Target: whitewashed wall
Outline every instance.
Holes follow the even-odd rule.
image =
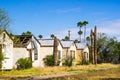
[[[41,47],[40,50],[40,61],[41,67],[42,67],[46,66],[44,64],[43,58],[44,58],[48,55],[53,55],[53,47]]]
[[[62,48],[62,47],[59,41],[58,47],[58,51],[60,51],[61,53],[60,57],[61,57],[59,66],[62,66],[62,58],[63,60],[62,55],[62,51],[63,53]]]
[[[29,54],[26,48],[22,48],[18,47],[15,48],[14,46],[13,51],[13,66],[15,67],[16,66],[16,62],[21,58],[24,58],[29,57]]]
[[[40,49],[40,45],[33,36],[32,38],[32,42],[33,40],[35,44],[38,52],[38,59],[36,61],[34,58],[34,50],[32,54],[33,64],[32,63],[33,67],[40,67],[41,66],[40,61],[40,56],[41,56],[40,52],[41,54]],[[30,46],[33,47],[33,46],[34,45]]]
[[[74,43],[73,42],[69,49],[69,52],[71,50],[76,51],[76,47]]]
[[[76,57],[76,47],[74,43],[73,42],[69,49],[69,53],[71,51],[75,51],[75,59]]]
[[[89,50],[88,46],[85,46],[84,50],[83,48],[83,53],[87,53],[85,55],[87,60],[89,60]]]
[[[2,52],[4,55],[4,60],[2,62],[2,69],[12,69],[13,67],[12,62],[13,64],[13,42],[9,36],[7,35],[5,31],[1,34],[0,35],[0,42],[1,40],[0,44],[2,45]],[[3,41],[3,36],[5,33],[5,37]]]
[[[32,66],[35,67],[40,67],[40,45],[34,38],[33,36],[31,43],[30,41],[29,44],[28,43],[27,48],[21,48],[17,47],[19,48],[14,48],[14,60],[13,64],[15,65],[15,63],[16,63],[18,59],[23,58],[25,58],[30,57],[30,53],[29,53],[28,49],[32,49]],[[34,58],[34,46],[32,42],[33,40],[36,45],[38,53],[38,58],[36,61]]]

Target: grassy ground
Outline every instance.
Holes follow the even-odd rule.
[[[7,78],[12,77],[19,77],[34,76],[46,75],[55,74],[65,74],[74,73],[78,74],[73,77],[77,78],[81,78],[79,79],[84,78],[120,78],[120,65],[106,64],[99,64],[95,65],[82,65],[78,66],[66,67],[52,67],[38,68],[34,68],[23,70],[18,70],[4,71],[0,71],[0,75],[1,79],[3,77],[9,77]],[[72,80],[71,78],[70,80]]]

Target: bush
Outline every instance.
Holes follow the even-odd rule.
[[[84,65],[89,65],[90,64],[89,60],[83,60],[82,63]]]
[[[0,53],[0,70],[2,67],[2,62],[4,59],[4,57],[2,53]]]
[[[76,65],[82,65],[82,61],[78,61]]]
[[[17,69],[25,69],[33,67],[32,66],[32,62],[30,58],[20,58],[17,62]]]
[[[72,66],[73,59],[71,58],[67,58],[69,59],[65,59],[63,63],[63,65],[68,66],[70,66],[68,67]]]
[[[46,66],[54,66],[54,59],[53,55],[47,55],[43,60]]]

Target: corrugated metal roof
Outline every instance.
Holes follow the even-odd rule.
[[[86,43],[75,43],[75,44],[78,50],[79,49],[84,49],[86,45]]]
[[[64,47],[62,48],[70,48],[71,44],[72,46],[73,41],[60,41],[62,46]]]
[[[52,39],[39,39],[38,41],[40,42],[41,46],[53,46],[54,44],[54,40]]]

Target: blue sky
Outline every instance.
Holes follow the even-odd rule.
[[[114,36],[118,38],[119,41],[120,37],[119,38],[120,30],[120,0],[0,0],[0,8],[2,8],[7,11],[8,14],[11,19],[10,27],[10,31],[11,31],[16,34],[20,34],[23,32],[27,31],[31,31],[36,37],[40,34],[42,34],[44,38],[50,38],[50,34],[55,34],[58,38],[62,39],[63,37],[67,35],[69,29],[71,32],[71,39],[78,39],[79,37],[77,33],[78,32],[78,28],[76,24],[77,22],[86,20],[90,23],[86,26],[87,28],[87,35],[89,35],[90,30],[96,25],[98,29],[98,32],[102,32],[106,33],[110,36]]]

